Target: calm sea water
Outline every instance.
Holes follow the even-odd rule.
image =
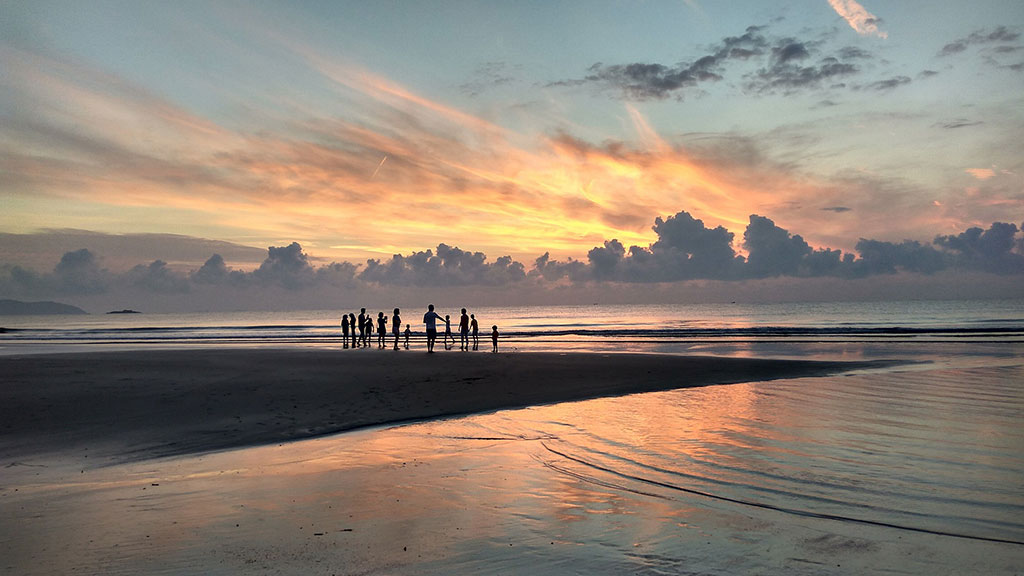
[[[3,538],[18,555],[13,561],[23,574],[87,571],[230,574],[234,573],[723,574],[1019,574],[1024,572],[1024,301],[772,305],[494,308],[474,310],[483,325],[499,324],[505,352],[533,349],[688,353],[845,359],[886,358],[909,360],[907,364],[828,377],[744,383],[566,403],[358,432],[286,444],[107,468],[39,482],[42,468],[21,467],[6,471],[9,486],[27,479],[1,502],[12,514],[34,511]],[[290,345],[340,348],[334,310],[296,314],[150,315],[4,319],[3,352],[159,346]],[[48,541],[61,541],[68,554],[46,556]]]
[[[874,343],[886,348],[886,343],[1024,342],[1024,300],[990,300],[986,301],[922,301],[892,302],[684,305],[491,307],[471,310],[480,322],[481,338],[486,343],[492,325],[498,325],[504,351],[529,350],[631,351],[673,353],[778,354],[787,344],[797,355],[840,347],[845,343]],[[176,314],[129,314],[70,316],[0,316],[0,353],[21,353],[103,347],[172,346],[340,346],[340,310],[288,312],[244,312]],[[403,323],[411,326],[413,346],[423,348],[423,310],[404,310]],[[451,315],[457,332],[459,309],[438,307],[438,313]]]

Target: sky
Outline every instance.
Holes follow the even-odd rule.
[[[711,294],[768,278],[790,278],[790,284],[824,278],[855,298],[876,276],[912,295],[910,274],[925,287],[944,277],[944,296],[1016,296],[1024,262],[1024,5],[1018,1],[940,2],[875,0],[518,2],[73,2],[0,2],[0,297],[52,296],[63,301],[131,292],[152,307],[187,307],[201,293],[222,305],[247,289],[249,304],[260,306],[269,293],[437,286],[487,287],[496,299],[509,290],[536,295],[570,287],[643,299],[653,284],[659,294]]]

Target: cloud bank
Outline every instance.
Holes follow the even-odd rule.
[[[772,278],[810,279],[815,278],[855,279],[883,275],[906,274],[929,275],[945,271],[980,272],[1005,276],[1024,275],[1024,235],[1016,224],[996,222],[987,228],[973,227],[958,234],[938,235],[930,242],[911,240],[896,242],[862,239],[856,244],[856,254],[828,248],[816,248],[765,216],[751,215],[741,240],[721,226],[709,227],[685,211],[655,220],[652,228],[657,240],[646,246],[626,246],[614,238],[590,249],[585,260],[556,260],[548,252],[535,259],[530,268],[506,255],[490,261],[484,253],[468,251],[442,243],[433,249],[369,260],[364,263],[334,262],[316,267],[298,243],[269,247],[262,263],[251,271],[233,269],[216,253],[201,266],[186,272],[174,270],[161,260],[135,266],[121,273],[103,268],[100,257],[86,248],[67,252],[50,272],[41,273],[16,265],[0,265],[0,298],[66,298],[129,290],[156,298],[215,290],[227,294],[259,293],[268,289],[297,298],[311,290],[337,291],[380,288],[409,290],[487,287],[508,291],[523,288],[555,290],[569,286],[632,285],[712,280],[738,282]]]

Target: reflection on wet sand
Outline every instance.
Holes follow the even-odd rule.
[[[708,387],[568,403],[347,434],[287,444],[80,471],[21,467],[5,468],[0,513],[14,521],[0,524],[4,569],[21,574],[90,573],[317,573],[702,572],[863,573],[884,570],[913,573],[1015,573],[1024,562],[1024,546],[786,513],[795,510],[985,537],[1024,541],[1019,479],[1024,476],[1024,432],[1020,426],[1024,369],[1018,366],[878,373]]]

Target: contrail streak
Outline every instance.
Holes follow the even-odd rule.
[[[380,162],[372,174],[370,179],[373,180],[376,176],[380,169],[388,158],[386,154]]]
[[[858,34],[865,35],[873,35],[883,38],[887,38],[887,33],[879,30],[877,26],[879,19],[869,12],[855,0],[829,0],[829,3],[832,7]]]

